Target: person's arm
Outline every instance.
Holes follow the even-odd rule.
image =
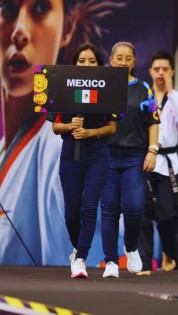
[[[107,122],[107,125],[99,128],[92,129],[78,128],[74,130],[73,130],[72,134],[75,139],[85,139],[90,137],[94,137],[100,139],[98,138],[106,137],[112,135],[116,132],[117,124],[117,122],[115,121],[109,121],[111,122]]]
[[[178,92],[174,90],[173,90],[167,94],[168,98],[172,105],[171,111],[172,109],[172,115],[174,115],[176,121],[178,124]]]
[[[148,128],[149,140],[149,147],[154,146],[152,145],[157,145],[158,147],[158,140],[159,126],[158,124],[154,124],[152,125]],[[151,150],[150,148],[149,150]]]
[[[153,171],[156,165],[156,160],[157,152],[158,150],[154,148],[154,146],[158,146],[158,134],[159,130],[158,128],[158,124],[153,124],[148,128],[149,138],[149,143],[148,152],[145,158],[143,166],[143,171],[144,171],[148,173]]]
[[[172,116],[173,114],[177,123],[178,121],[178,92],[173,89],[173,85],[172,72],[168,71],[168,72],[164,79],[165,79],[165,91],[167,92],[167,96],[171,104],[171,110]]]
[[[66,123],[58,122],[54,121],[52,125],[53,131],[56,134],[64,134],[70,132],[71,132],[76,129],[78,128],[82,128],[83,126],[83,117],[73,117],[71,122],[70,123]]]

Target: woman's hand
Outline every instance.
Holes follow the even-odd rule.
[[[84,118],[82,117],[73,117],[71,123],[71,129],[74,130],[80,128],[84,127],[83,126]]]
[[[89,136],[88,134],[89,130],[84,128],[78,128],[74,130],[73,130],[72,134],[75,139],[84,139],[88,137]]]
[[[106,123],[108,124],[104,126],[99,128],[91,129],[86,129],[82,127],[84,126],[74,129],[73,128],[72,134],[75,139],[85,139],[89,137],[99,138],[106,137],[115,133],[116,131],[117,126],[117,122],[115,121],[110,121]]]
[[[83,139],[87,137],[87,129],[84,129],[83,126],[84,118],[82,117],[73,117],[72,120],[71,124],[72,134],[75,139]]]
[[[143,171],[147,173],[149,173],[153,171],[156,165],[156,155],[154,153],[150,152],[148,152],[145,158],[143,166]]]

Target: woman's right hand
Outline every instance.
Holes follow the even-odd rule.
[[[153,171],[156,165],[156,155],[154,153],[150,152],[148,152],[145,158],[143,166],[143,171],[147,173],[149,173]]]
[[[71,129],[74,130],[80,128],[84,127],[83,126],[84,118],[82,117],[73,117],[71,123]]]

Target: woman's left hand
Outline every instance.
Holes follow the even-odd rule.
[[[153,171],[156,165],[156,155],[151,152],[148,152],[145,158],[143,166],[143,171],[147,173],[149,173]]]
[[[74,130],[73,130],[72,134],[75,139],[84,139],[88,137],[88,130],[84,128],[78,128]]]

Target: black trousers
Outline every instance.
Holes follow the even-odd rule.
[[[170,178],[156,173],[149,174],[148,180],[151,186],[147,185],[146,197],[145,204],[145,211],[143,223],[139,241],[139,247],[138,247],[143,263],[143,270],[151,270],[152,268],[153,246],[154,248],[153,238],[154,234],[153,225],[153,220],[157,221],[157,226],[160,237],[162,248],[165,253],[172,259],[175,259],[178,267],[178,207],[175,206],[171,183]],[[178,175],[175,176],[178,182]],[[152,190],[151,192],[150,187]]]

